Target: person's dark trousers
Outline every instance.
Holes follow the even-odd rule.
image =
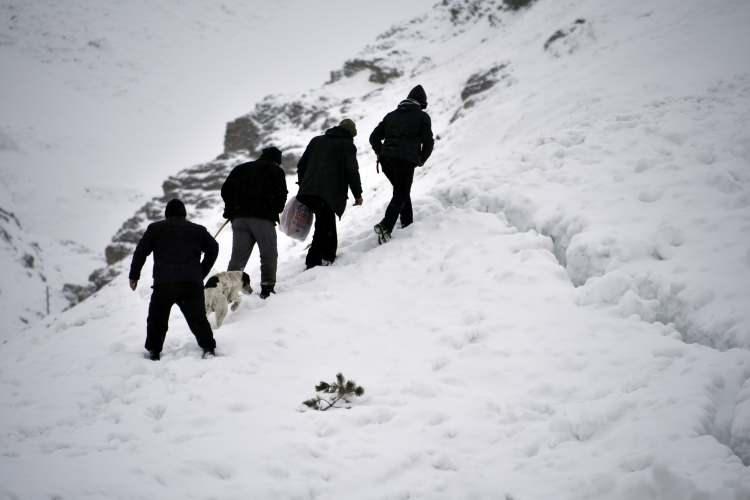
[[[380,160],[383,171],[393,187],[393,195],[386,209],[384,217],[380,223],[388,232],[392,232],[397,219],[400,217],[402,228],[410,225],[413,221],[413,214],[410,193],[414,177],[415,165],[403,160],[385,158]]]
[[[273,289],[276,283],[277,266],[278,256],[275,222],[265,219],[253,217],[238,217],[232,220],[233,240],[232,252],[228,266],[228,271],[243,271],[250,257],[256,241],[260,251],[261,285]]]
[[[306,266],[309,268],[321,265],[324,260],[333,263],[336,257],[337,245],[337,230],[336,226],[335,213],[321,197],[309,196],[298,197],[298,200],[306,205],[313,211],[315,220],[314,231],[311,245],[306,258]]]
[[[147,323],[147,336],[145,347],[149,352],[161,353],[167,332],[170,312],[173,305],[177,304],[185,318],[200,347],[204,350],[214,350],[216,345],[212,330],[206,315],[204,293],[202,283],[171,283],[154,285],[149,307]]]

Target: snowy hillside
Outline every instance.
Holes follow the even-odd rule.
[[[36,245],[25,240],[21,224],[15,214],[3,208],[7,202],[7,194],[3,198],[4,203],[0,205],[0,263],[2,263],[2,274],[7,284],[14,283],[27,282],[34,285],[34,290],[30,293],[15,296],[11,287],[7,285],[0,289],[0,302],[4,306],[0,312],[8,320],[6,324],[17,323],[26,323],[43,315],[46,311],[46,278],[42,272],[36,269],[39,257],[39,251]],[[28,303],[29,294],[37,297],[36,303]],[[2,335],[3,339],[9,332],[4,331]]]
[[[333,266],[304,272],[304,244],[280,237],[279,292],[266,302],[250,295],[216,332],[219,358],[203,360],[179,312],[174,312],[162,361],[153,363],[141,357],[150,287],[146,279],[134,294],[121,276],[75,308],[3,344],[0,371],[0,494],[9,498],[550,499],[749,499],[750,491],[750,130],[749,4],[745,2],[539,0],[526,9],[508,10],[502,1],[444,0],[419,17],[390,29],[338,67],[318,90],[268,96],[228,126],[223,155],[170,176],[159,194],[123,226],[108,250],[122,258],[103,272],[114,273],[128,263],[133,241],[170,195],[187,199],[189,216],[215,230],[223,222],[215,186],[230,168],[272,142],[283,149],[289,169],[311,137],[346,115],[357,122],[365,205],[348,209],[339,225],[339,257]],[[376,170],[366,138],[370,130],[418,82],[426,88],[437,141],[433,157],[417,173],[413,194],[416,223],[379,247],[372,232],[389,198],[389,184]],[[331,380],[339,370],[367,391],[346,410],[317,413],[301,406],[319,380]],[[232,236],[225,230],[215,271],[226,269]],[[246,269],[258,284],[256,254]]]
[[[407,17],[429,6],[432,0],[415,0],[407,5],[391,0],[373,3],[360,0],[328,0],[326,12],[304,0],[206,2],[201,0],[148,2],[65,0],[0,0],[0,183],[6,190],[2,208],[13,213],[21,224],[25,239],[39,246],[37,264],[51,271],[47,275],[55,312],[69,305],[67,298],[76,298],[92,272],[106,264],[104,250],[117,226],[159,190],[162,180],[186,165],[211,159],[220,151],[223,125],[266,93],[302,90],[327,77],[328,69],[348,57],[354,49],[342,40],[359,47],[402,16]],[[38,302],[38,281],[34,278],[24,279],[26,269],[13,258],[0,255],[0,265],[22,277],[14,286],[0,285],[5,329],[14,331],[23,326],[14,311],[18,304]],[[101,284],[107,273],[91,275],[92,281]]]

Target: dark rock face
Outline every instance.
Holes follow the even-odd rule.
[[[142,206],[134,215],[124,222],[112,238],[112,242],[105,248],[105,256],[108,267],[96,271],[89,276],[90,285],[82,287],[71,285],[70,290],[75,297],[86,297],[111,281],[119,273],[110,267],[130,256],[145,230],[150,223],[163,219],[165,206],[172,198],[178,198],[184,202],[192,216],[199,216],[199,212],[216,208],[220,203],[220,188],[232,167],[248,157],[232,155],[206,163],[187,168],[168,178],[162,184],[163,195],[152,199]]]
[[[29,269],[33,269],[35,266],[35,257],[32,255],[27,253],[23,255],[22,259],[22,263],[25,268]]]
[[[486,19],[491,26],[496,26],[501,24],[502,20],[501,16],[503,12],[512,11],[517,11],[531,6],[537,0],[442,0],[438,7],[447,10],[449,14],[451,23],[455,26],[460,26]]]
[[[9,305],[13,303],[13,308],[6,311],[7,315],[4,319],[2,334],[29,324],[34,320],[44,317],[45,312],[44,303],[44,296],[47,280],[44,271],[44,263],[43,254],[39,245],[35,242],[30,242],[18,217],[12,212],[0,207],[0,261],[8,264],[4,269],[3,280],[0,284],[0,297],[5,297]]]
[[[506,9],[511,10],[517,10],[528,7],[536,0],[503,0],[503,3]]]
[[[67,283],[63,285],[62,293],[66,300],[73,306],[81,302],[91,295],[96,292],[96,288],[92,285],[79,285]]]
[[[21,229],[20,223],[15,214],[4,209],[0,207],[0,222],[3,222],[0,225],[0,236],[7,244],[12,244],[13,238],[10,232],[4,228],[5,225],[14,225],[17,229]]]
[[[296,172],[296,165],[308,141],[338,123],[351,109],[352,99],[332,99],[324,93],[311,95],[303,94],[295,99],[284,96],[268,96],[255,105],[252,111],[227,123],[222,153],[213,160],[187,168],[169,176],[162,184],[163,194],[147,202],[117,230],[105,251],[107,266],[89,275],[89,283],[84,285],[68,284],[65,291],[75,303],[84,299],[105,285],[121,272],[149,223],[162,219],[165,205],[171,198],[179,198],[184,202],[191,218],[220,213],[222,208],[220,188],[232,168],[241,163],[258,157],[264,147],[273,145],[282,150],[282,167],[289,176]],[[341,69],[332,72],[328,85],[366,71],[375,88],[407,75],[415,78],[420,72],[433,66],[433,62],[427,54],[414,54],[398,47],[409,46],[409,41],[429,39],[438,41],[443,37],[457,36],[477,23],[486,22],[493,26],[501,23],[500,15],[509,9],[507,0],[442,0],[429,15],[415,18],[382,34],[374,45],[366,47],[356,58],[346,61]],[[513,82],[504,63],[469,78],[462,93],[462,107],[459,111],[474,105],[485,92],[501,81]],[[450,22],[446,35],[435,36],[436,22],[439,28]],[[376,95],[379,89],[373,88],[363,99]],[[351,116],[355,121],[361,117]]]
[[[492,26],[498,25],[501,21],[499,15],[503,10],[515,10],[508,7],[503,0],[442,0],[440,7],[447,10],[449,14],[451,23],[455,26],[460,26],[477,22],[484,19]]]
[[[301,100],[287,101],[280,101],[274,97],[268,97],[256,105],[253,115],[256,122],[260,124],[263,137],[274,139],[278,131],[289,127],[312,132],[317,134],[334,125],[338,122],[330,116],[328,110],[332,108],[335,103],[325,97],[321,97],[315,102],[306,102]],[[292,168],[286,165],[282,165],[290,173],[296,171],[296,165]],[[267,139],[268,144],[274,142]],[[281,148],[283,152],[289,148]]]
[[[122,241],[114,242],[109,245],[105,248],[105,257],[107,265],[111,265],[127,257],[132,251],[139,238],[140,237],[133,236],[133,238],[128,242],[132,244],[130,246]]]
[[[474,96],[488,90],[496,85],[501,80],[509,78],[510,74],[502,71],[509,67],[506,63],[494,66],[486,71],[477,73],[470,76],[461,92],[461,99],[465,102]]]
[[[503,63],[494,66],[485,71],[474,73],[468,78],[460,95],[463,102],[462,106],[458,109],[449,122],[453,123],[463,115],[463,111],[474,106],[483,98],[483,94],[497,85],[502,82],[507,87],[514,85],[515,81],[510,70],[510,65],[507,63]]]
[[[224,152],[214,160],[189,167],[167,178],[162,185],[163,194],[147,202],[117,230],[105,252],[107,266],[91,273],[88,284],[66,284],[63,289],[64,296],[74,305],[93,294],[115,278],[124,269],[125,261],[130,256],[149,224],[162,219],[166,203],[173,198],[178,198],[184,202],[191,217],[199,217],[207,212],[220,212],[222,205],[219,189],[234,166],[258,157],[265,146],[276,145],[282,150],[282,168],[290,175],[296,173],[296,165],[306,144],[291,144],[282,142],[280,131],[291,128],[310,132],[310,138],[335,125],[338,121],[331,117],[328,110],[341,105],[322,97],[310,102],[299,100],[287,101],[270,95],[258,103],[250,114],[239,117],[227,124],[224,143]]]
[[[390,67],[383,58],[376,58],[371,60],[359,59],[354,59],[346,61],[342,69],[331,72],[329,80],[327,84],[335,83],[343,78],[348,78],[362,71],[369,71],[370,73],[368,80],[373,83],[381,85],[385,84],[392,80],[402,76],[402,72],[398,69],[394,67]]]
[[[249,116],[243,116],[227,124],[224,143],[224,154],[235,153],[249,153],[255,148],[260,141],[260,137],[258,128]]]
[[[119,266],[109,266],[96,270],[89,275],[89,281],[86,285],[70,284],[65,284],[62,291],[64,296],[72,306],[84,300],[113,280],[124,270],[124,263],[120,263]]]
[[[586,20],[579,18],[574,21],[571,26],[563,29],[559,29],[548,38],[544,45],[544,50],[557,57],[561,57],[565,53],[569,54],[574,52],[579,48],[581,39],[584,37],[589,27]]]
[[[479,16],[483,15],[483,6],[481,1],[455,1],[443,0],[443,5],[449,8],[452,24],[457,25],[463,24]]]

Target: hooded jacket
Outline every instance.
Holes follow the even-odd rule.
[[[298,196],[304,204],[304,196],[315,196],[323,199],[326,203],[340,218],[343,214],[346,206],[347,192],[349,188],[356,199],[362,195],[361,183],[356,155],[357,151],[351,133],[339,125],[326,131],[324,135],[318,136],[311,140],[298,163],[298,177],[299,191]]]
[[[427,106],[424,90],[418,85],[410,93],[408,98],[400,102],[396,110],[388,113],[373,131],[369,138],[369,142],[378,157],[403,160],[414,165],[423,165],[432,153],[434,142],[430,116],[422,110]]]
[[[279,222],[279,213],[283,211],[287,196],[287,189],[284,171],[280,167],[280,152],[274,148],[265,149],[257,160],[236,166],[231,172],[222,186],[221,195],[225,205],[224,217],[231,220],[237,217],[254,217],[268,220],[275,222]]]
[[[173,283],[194,283],[201,284],[210,271],[218,255],[218,244],[205,227],[186,220],[184,205],[176,199],[167,204],[166,219],[149,225],[134,251],[128,279],[139,281],[142,268],[148,255],[153,252],[154,256],[153,277],[154,285]]]

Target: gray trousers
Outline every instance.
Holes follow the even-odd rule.
[[[275,223],[269,220],[252,217],[239,217],[232,220],[233,238],[232,252],[228,267],[228,271],[243,271],[250,257],[256,241],[259,245],[261,268],[261,285],[275,287],[278,255],[277,246],[277,237]]]

